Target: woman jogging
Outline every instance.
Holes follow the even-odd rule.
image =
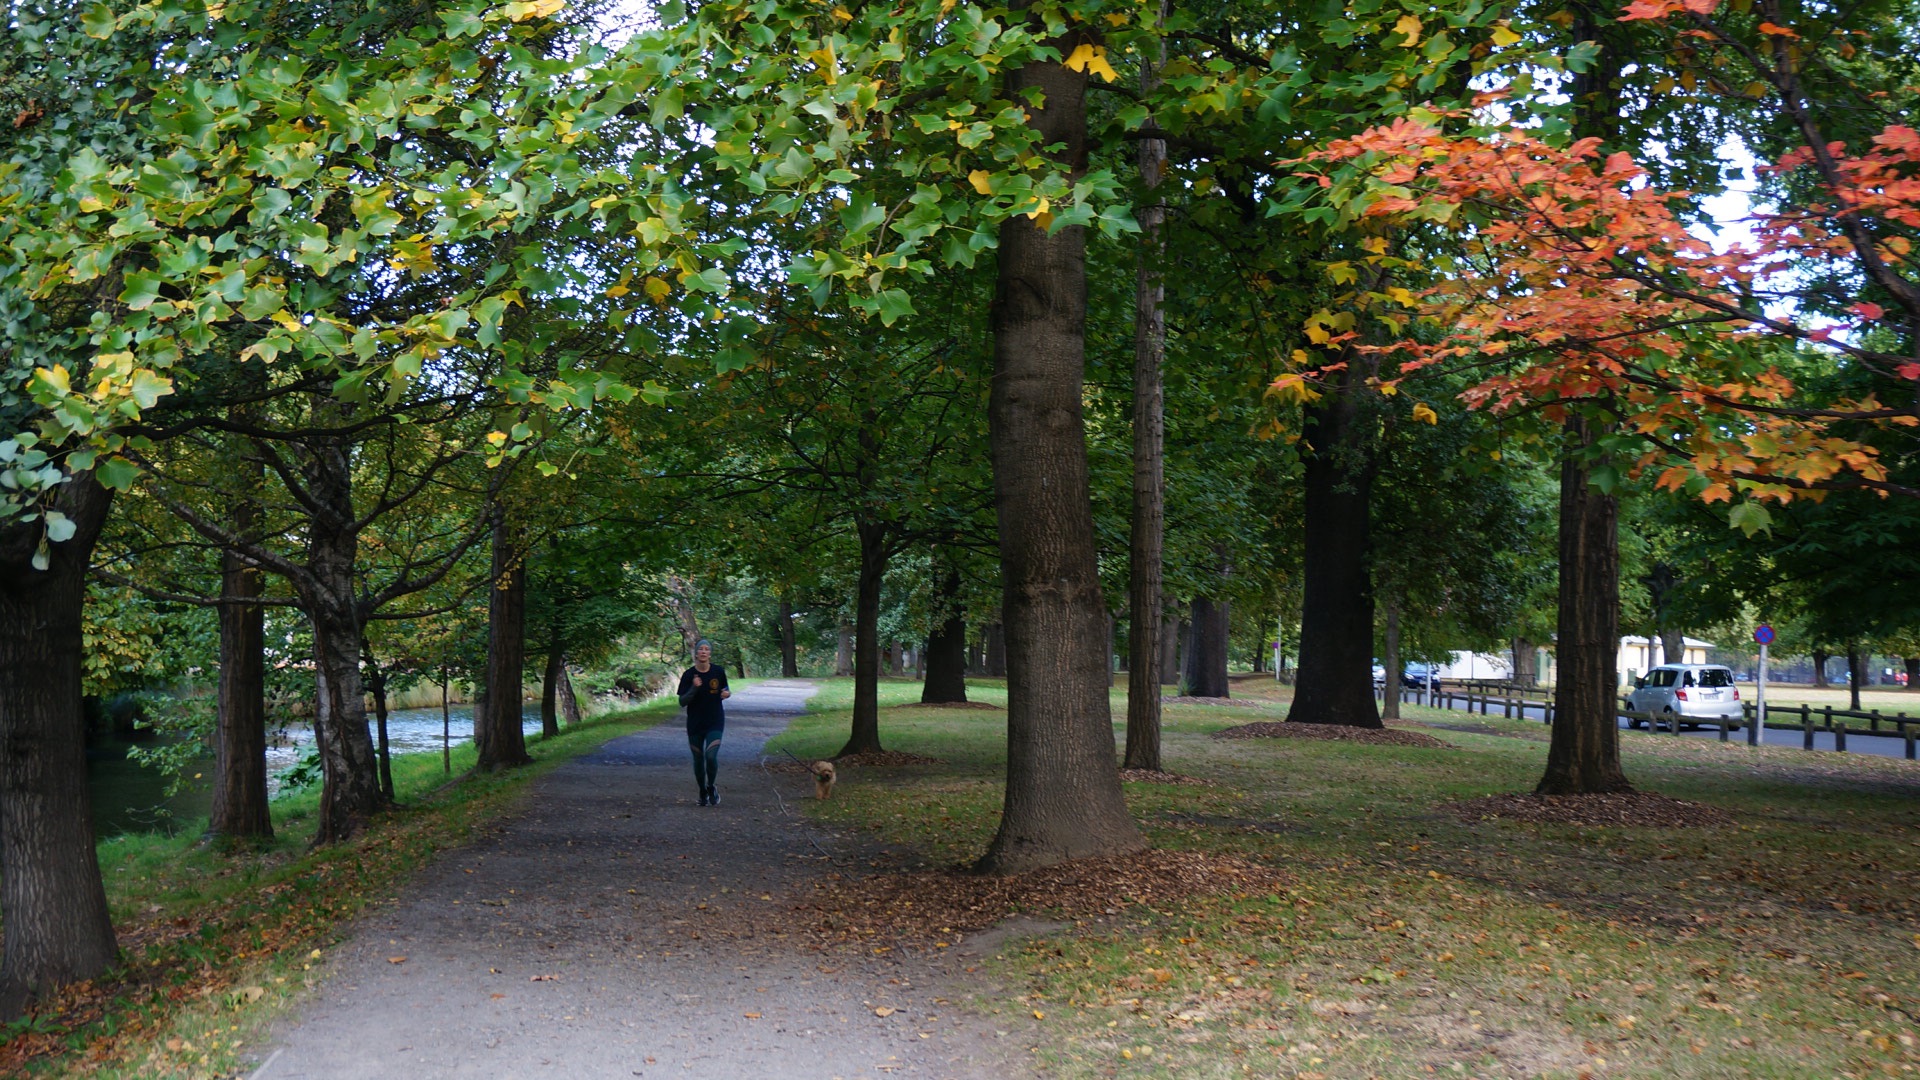
[[[716,788],[719,749],[724,729],[724,700],[731,696],[724,668],[711,662],[712,647],[710,642],[703,640],[696,645],[694,665],[683,673],[678,687],[678,700],[686,709],[688,738],[702,806],[717,806],[720,801]]]

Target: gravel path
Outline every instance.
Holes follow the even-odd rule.
[[[1031,1074],[1024,1041],[949,1003],[972,989],[964,955],[869,955],[818,951],[790,925],[792,903],[817,879],[858,854],[850,842],[824,837],[803,822],[794,803],[812,787],[807,776],[771,775],[757,767],[764,741],[784,729],[814,689],[805,682],[773,681],[738,691],[729,702],[717,808],[699,808],[683,727],[677,720],[611,742],[536,782],[522,814],[421,874],[397,902],[362,920],[329,960],[325,980],[299,1014],[282,1025],[254,1080],[490,1078],[774,1078],[1007,1077]],[[825,859],[815,837],[838,858]]]

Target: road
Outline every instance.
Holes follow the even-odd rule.
[[[1897,734],[1875,734],[1849,727],[1845,752],[1903,759],[1906,755],[1906,741]],[[1797,725],[1789,727],[1770,727],[1762,733],[1764,745],[1805,749],[1803,730]],[[1817,729],[1814,734],[1813,751],[1837,751],[1835,734]],[[1720,735],[1717,728],[1688,729],[1683,726],[1682,737],[1718,740]],[[1479,714],[1479,705],[1443,698],[1439,707]],[[1543,711],[1538,705],[1520,711],[1524,719],[1544,721]],[[1745,742],[1746,735],[1743,729],[1729,733],[1729,740]],[[1770,725],[1780,723],[1784,712],[1770,710]],[[1489,707],[1489,715],[1500,716],[1500,703],[1496,698]],[[1624,730],[1630,726],[1624,716],[1619,722]],[[1671,738],[1671,733],[1663,728],[1660,734]],[[1421,703],[1410,698],[1408,704]],[[1798,712],[1790,713],[1797,719]]]

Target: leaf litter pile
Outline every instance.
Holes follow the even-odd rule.
[[[1165,771],[1140,768],[1121,768],[1118,777],[1124,782],[1137,782],[1197,786],[1214,786],[1212,781],[1190,776]]]
[[[959,868],[871,876],[818,883],[814,898],[800,906],[817,916],[817,932],[827,940],[864,941],[880,935],[910,942],[963,931],[985,929],[1017,914],[1047,912],[1070,918],[1118,914],[1127,905],[1162,906],[1205,894],[1278,892],[1285,883],[1284,875],[1266,865],[1238,857],[1186,851],[1151,850],[1134,854],[1083,859],[1009,876],[976,875]]]
[[[1162,696],[1162,702],[1168,704],[1177,704],[1244,707],[1259,707],[1270,702],[1222,697],[1210,697],[1186,695],[1178,696]]]
[[[1650,792],[1570,795],[1498,794],[1447,804],[1442,808],[1472,822],[1490,817],[1539,823],[1602,826],[1692,827],[1734,825],[1734,817],[1720,808]]]
[[[1376,745],[1389,745],[1431,748],[1451,748],[1451,744],[1422,733],[1395,728],[1380,729],[1360,728],[1343,725],[1276,722],[1256,722],[1226,729],[1213,733],[1212,737],[1218,739],[1295,738],[1345,741]]]

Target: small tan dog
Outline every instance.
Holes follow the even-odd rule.
[[[810,766],[816,786],[816,797],[821,800],[829,799],[837,779],[837,775],[835,765],[828,761],[819,761]]]

